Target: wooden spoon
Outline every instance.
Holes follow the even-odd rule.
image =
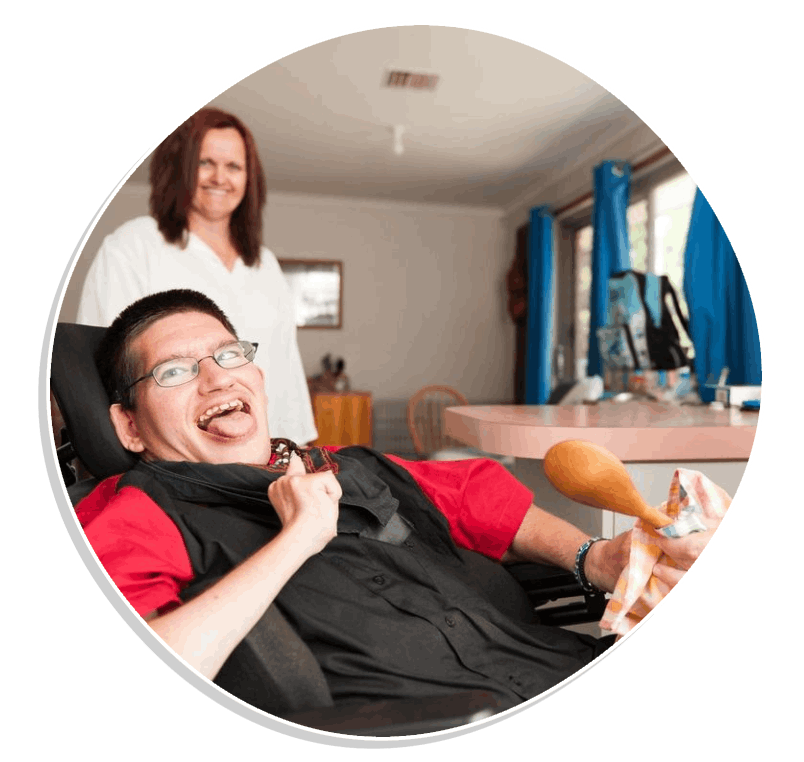
[[[579,440],[571,440],[556,444],[547,451],[544,460],[544,470],[548,479],[557,490],[574,501],[594,507],[641,518],[656,529],[673,523],[672,519],[646,503],[631,480],[622,462],[612,452],[590,442]]]

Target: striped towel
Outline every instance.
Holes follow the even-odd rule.
[[[634,524],[629,561],[621,575],[600,624],[602,628],[623,636],[641,621],[670,590],[671,586],[653,576],[653,568],[659,560],[670,566],[678,568],[672,559],[666,556],[651,540],[659,536],[659,532],[668,537],[678,537],[706,529],[700,517],[721,518],[729,507],[731,499],[725,491],[699,472],[686,469],[677,469],[672,480],[667,501],[661,505],[661,510],[675,520],[673,524],[660,530],[655,529],[640,519]]]

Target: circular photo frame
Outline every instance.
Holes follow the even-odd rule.
[[[377,657],[376,643],[349,651],[346,645],[374,618],[359,624],[319,579],[303,579],[273,608],[271,631],[300,629],[302,645],[323,662],[324,694],[315,680],[288,692],[312,697],[272,712],[255,697],[252,678],[230,675],[226,690],[216,683],[222,669],[177,656],[170,635],[153,627],[225,577],[219,559],[204,567],[216,535],[205,535],[186,515],[134,483],[176,525],[180,561],[166,600],[144,611],[138,589],[165,573],[164,567],[124,572],[112,561],[121,540],[85,531],[104,510],[117,483],[105,481],[143,460],[192,462],[193,434],[169,457],[154,449],[135,416],[87,412],[78,400],[91,392],[118,406],[107,377],[85,362],[123,308],[158,292],[191,289],[209,297],[261,350],[253,362],[230,368],[219,347],[195,349],[192,324],[175,329],[187,353],[163,350],[161,345],[137,344],[138,357],[149,357],[137,383],[169,390],[154,373],[169,357],[170,372],[261,373],[259,382],[237,380],[253,397],[202,411],[217,439],[240,437],[262,391],[269,400],[282,399],[270,368],[284,367],[290,386],[310,394],[306,380],[323,354],[343,355],[354,390],[334,392],[369,400],[367,441],[323,441],[326,406],[268,420],[271,435],[326,447],[369,447],[391,454],[386,481],[413,477],[414,488],[442,511],[450,537],[462,547],[502,560],[524,518],[508,528],[457,513],[434,499],[430,480],[463,471],[479,457],[500,478],[520,485],[498,490],[496,518],[521,487],[535,503],[583,533],[583,543],[570,539],[552,561],[588,590],[573,590],[590,607],[595,586],[583,576],[588,536],[616,537],[633,527],[607,503],[561,492],[540,467],[551,442],[579,438],[609,444],[638,492],[652,505],[665,504],[674,483],[680,512],[692,488],[675,484],[678,463],[710,473],[711,481],[733,496],[739,484],[754,440],[758,410],[731,403],[742,387],[756,387],[760,398],[759,342],[753,308],[733,250],[706,200],[670,151],[628,107],[591,80],[556,59],[500,36],[447,27],[400,27],[358,32],[309,47],[258,70],[214,99],[197,113],[236,115],[238,123],[181,124],[109,197],[67,269],[48,332],[43,387],[49,397],[54,459],[48,465],[68,531],[97,583],[133,630],[183,679],[238,715],[290,736],[337,746],[416,746],[496,725],[587,673],[597,658],[616,649],[586,647],[600,634],[601,608],[585,623],[554,620],[571,641],[585,644],[577,668],[517,687],[508,634],[490,674],[442,692],[443,675],[401,674],[410,650],[434,648],[390,640],[385,660]],[[655,276],[667,275],[682,295],[674,327],[702,308],[686,301],[688,294],[723,307],[725,288],[734,289],[727,317],[740,308],[742,368],[724,354],[705,358],[691,319],[687,347],[694,351],[689,364],[663,368],[605,365],[591,319],[610,276],[624,268],[649,275],[639,295],[643,323],[655,316],[645,296]],[[407,606],[388,592],[388,568],[399,571],[398,549],[419,546],[423,516],[394,511],[379,496],[356,534],[382,549],[372,573],[355,580],[368,556],[348,548],[332,563],[373,600],[401,612]],[[338,262],[338,307],[328,331],[295,332],[281,261]],[[472,403],[440,414],[453,448],[474,448],[468,460],[415,452],[403,403],[428,382],[460,387]],[[461,664],[471,660],[454,634],[462,629],[488,640],[485,607],[481,616],[457,594],[421,605],[442,605],[443,622],[429,624]],[[347,620],[346,631],[309,630],[316,616],[293,605],[306,585],[334,607],[326,618]],[[307,476],[348,473],[351,461],[299,451]],[[702,244],[691,255],[690,220],[722,234],[710,262]],[[656,605],[685,569],[683,560],[639,599]],[[606,384],[602,398],[591,400],[576,375],[600,375]],[[281,366],[271,337],[283,319],[292,328]],[[624,318],[620,343],[649,340]],[[202,273],[192,259],[205,248],[217,270]],[[715,284],[701,274],[720,271],[724,257],[737,267]],[[213,231],[222,218],[230,229],[247,231],[222,242]],[[243,546],[225,572],[250,559],[256,548]],[[652,608],[635,610],[633,625],[614,633],[626,637]],[[607,180],[628,184],[602,203]],[[620,228],[599,227],[604,214],[620,214]],[[291,659],[273,657],[283,686]],[[503,670],[515,701],[495,690]],[[417,684],[407,696],[388,686],[407,681]],[[697,370],[698,389],[691,390],[684,366]],[[355,678],[360,649],[374,650]],[[411,496],[395,483],[390,502]],[[154,160],[174,160],[169,178]],[[95,489],[91,511],[77,503]],[[712,532],[714,516],[705,514],[702,533]],[[586,354],[577,329],[586,320]],[[252,203],[238,227],[233,214]],[[687,284],[693,263],[700,288]],[[71,392],[55,376],[71,377]],[[70,332],[74,324],[99,330]],[[425,609],[405,615],[425,620]],[[527,82],[511,73],[528,69]]]

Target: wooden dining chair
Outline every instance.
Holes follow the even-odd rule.
[[[410,398],[407,408],[407,421],[415,452],[421,457],[431,457],[439,452],[463,450],[469,449],[460,442],[450,437],[445,433],[443,417],[445,408],[469,404],[467,398],[452,387],[444,385],[428,385],[419,390]]]

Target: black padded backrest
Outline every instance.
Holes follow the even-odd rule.
[[[291,627],[275,605],[271,605],[253,628],[234,650],[213,681],[223,689],[259,709],[279,716],[306,709],[332,706],[333,702],[326,680],[317,661],[308,647]]]
[[[51,388],[62,415],[77,456],[91,474],[99,479],[124,472],[136,462],[135,456],[123,448],[119,441],[109,418],[109,401],[102,384],[94,360],[94,353],[106,329],[101,327],[64,323],[58,323],[55,331],[51,371]]]

